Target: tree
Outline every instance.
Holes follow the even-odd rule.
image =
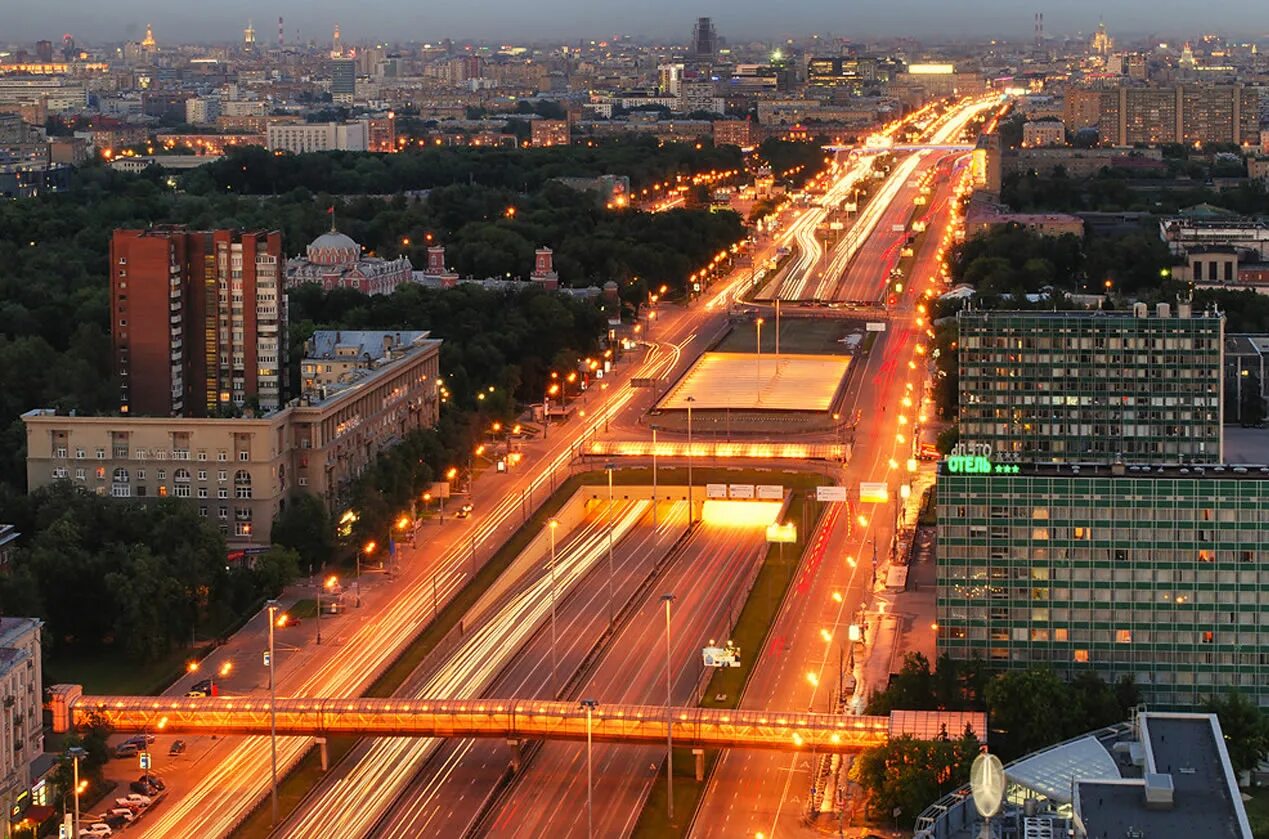
[[[872,817],[888,819],[897,808],[906,819],[913,819],[928,805],[967,781],[971,763],[979,751],[979,740],[968,730],[959,739],[918,740],[908,735],[890,740],[886,745],[865,751],[855,761],[850,771],[851,778],[862,786],[868,795],[868,809]]]
[[[1048,667],[1036,667],[1025,670],[998,673],[986,687],[986,700],[993,733],[999,733],[999,738],[993,738],[993,743],[1000,743],[999,751],[1003,759],[1012,759],[1029,753],[1061,739],[1069,731],[1072,711],[1071,689]]]
[[[330,521],[325,503],[310,492],[300,492],[285,500],[272,524],[271,537],[274,544],[293,549],[297,552],[301,567],[321,569],[331,559],[334,546],[333,526]]]
[[[1217,715],[1233,769],[1237,773],[1251,771],[1269,755],[1269,724],[1264,713],[1245,695],[1234,689],[1221,696],[1210,696],[1204,707],[1206,711]]]

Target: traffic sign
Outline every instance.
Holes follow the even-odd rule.
[[[886,332],[886,322],[866,322],[866,332]]]
[[[757,498],[761,500],[779,500],[783,499],[784,489],[782,485],[757,485],[756,490]]]
[[[847,502],[846,488],[843,486],[818,486],[816,489],[816,500],[822,502]]]
[[[752,500],[755,496],[755,485],[731,484],[729,487],[729,497],[733,499]]]
[[[151,767],[151,754],[147,751],[138,752],[140,769],[147,772]]]
[[[860,482],[860,501],[864,503],[883,503],[889,500],[887,485],[883,482]]]
[[[712,499],[725,499],[728,495],[728,486],[725,484],[719,484],[711,483],[706,485],[706,497]]]
[[[262,658],[263,662],[263,666],[269,667],[271,662],[271,653],[267,650],[263,652]]]

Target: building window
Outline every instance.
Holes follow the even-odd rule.
[[[227,452],[223,450],[219,450],[217,453],[217,462],[227,462],[228,458]]]
[[[197,479],[200,481],[206,481],[208,478],[208,472],[204,469],[199,469],[197,475]]]
[[[84,448],[77,448],[75,454],[75,459],[85,459],[86,455]]]
[[[208,507],[205,505],[200,505],[198,509],[199,509],[199,513],[200,517],[206,518],[208,515]]]
[[[238,459],[242,462],[246,462],[250,460],[250,452],[245,450],[238,453]]]
[[[252,526],[251,522],[235,522],[234,532],[236,536],[250,537],[252,530]]]
[[[188,469],[179,468],[174,471],[174,481],[184,483],[190,482],[191,478],[191,474]]]
[[[197,497],[201,499],[205,499],[209,497],[209,492],[207,487],[197,487]]]
[[[252,497],[251,475],[245,470],[239,470],[235,475],[234,481],[235,487],[235,497],[241,499],[248,499]]]
[[[58,458],[67,458],[68,454],[68,451],[66,447],[57,447],[54,452],[54,456]]]
[[[1123,644],[1128,644],[1132,643],[1132,631],[1128,629],[1116,629],[1116,643]]]
[[[145,469],[136,469],[136,480],[145,480],[147,477],[147,473]]]
[[[129,474],[127,470],[121,467],[115,468],[112,473],[112,481],[115,483],[127,483],[129,480]]]
[[[158,485],[158,493],[159,497],[167,497],[168,493],[168,487],[164,484]]]
[[[98,480],[104,480],[106,475],[106,471],[105,467],[100,466],[95,469],[95,475]]]
[[[167,473],[166,469],[156,469],[156,475],[157,479],[162,481],[167,479]]]
[[[199,450],[196,454],[197,461],[203,462],[208,460],[207,452],[204,450]]]
[[[79,481],[85,481],[85,470],[82,468],[77,468],[75,471],[75,479]]]
[[[1073,661],[1079,663],[1089,663],[1089,651],[1086,649],[1075,649],[1073,655]]]
[[[63,467],[57,467],[52,470],[52,475],[53,479],[62,479],[66,478],[68,474],[68,470]]]
[[[225,470],[218,470],[218,482],[223,483],[227,482],[228,478],[228,472]]]
[[[111,497],[124,498],[131,497],[131,487],[127,484],[113,484],[111,490]]]
[[[229,492],[227,488],[218,488],[217,499],[229,499]]]
[[[97,448],[95,452],[96,456],[96,459],[101,460],[105,459],[105,448]]]
[[[1091,528],[1083,527],[1074,527],[1073,538],[1078,540],[1089,539]]]
[[[218,507],[218,520],[228,520],[229,514],[228,507],[224,506]]]
[[[188,498],[191,496],[190,487],[188,484],[177,484],[174,489],[175,496],[179,498]]]
[[[1210,644],[1214,643],[1214,631],[1203,631],[1200,637],[1201,643],[1206,644]]]

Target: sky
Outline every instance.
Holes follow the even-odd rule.
[[[140,38],[147,22],[153,25],[157,41],[238,41],[249,18],[253,19],[259,41],[275,41],[278,15],[285,17],[286,40],[328,42],[334,25],[339,23],[345,43],[382,40],[439,40],[443,38],[518,41],[564,41],[621,34],[686,42],[696,16],[712,16],[719,34],[732,41],[775,40],[812,34],[859,39],[905,35],[921,38],[1031,37],[1034,12],[1044,11],[1046,33],[1052,36],[1091,32],[1103,15],[1112,34],[1191,36],[1202,31],[1223,31],[1249,38],[1269,32],[1269,6],[1262,0],[1228,0],[1218,3],[1161,3],[1157,0],[1066,0],[1049,9],[1039,0],[885,0],[728,0],[699,0],[691,5],[674,0],[429,0],[372,0],[360,3],[306,0],[111,0],[106,4],[85,0],[0,0],[0,41],[58,40],[64,32],[94,43]]]

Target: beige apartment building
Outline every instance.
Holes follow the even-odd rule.
[[[29,491],[64,479],[98,494],[121,498],[181,498],[197,505],[201,516],[214,520],[232,545],[269,544],[271,522],[289,494],[308,491],[323,499],[333,513],[339,509],[351,485],[380,451],[400,441],[409,431],[434,426],[438,415],[439,340],[429,339],[426,333],[357,333],[375,352],[343,367],[340,374],[270,414],[238,418],[92,417],[61,415],[48,408],[24,413],[27,435],[27,474]],[[313,335],[318,346],[335,344],[334,333]]]

